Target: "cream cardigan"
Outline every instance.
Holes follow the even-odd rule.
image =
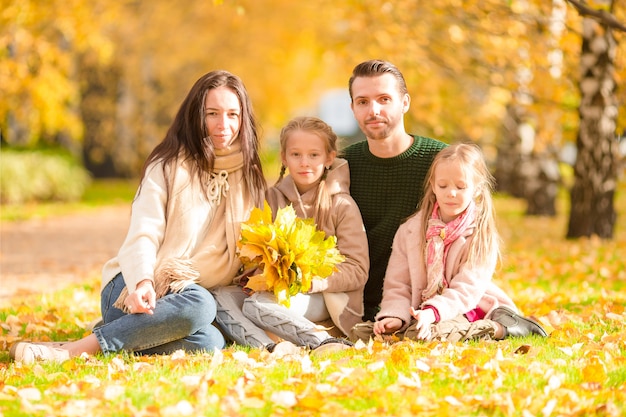
[[[182,265],[181,278],[192,278],[206,289],[229,284],[242,265],[237,255],[236,243],[240,234],[240,222],[247,220],[254,203],[244,183],[240,157],[237,166],[230,172],[226,169],[216,172],[218,184],[214,189],[212,202],[205,196],[196,179],[191,177],[188,162],[181,162],[164,167],[160,161],[149,167],[133,202],[128,233],[117,255],[103,266],[102,288],[121,271],[129,293],[134,292],[138,283],[146,279],[152,280],[159,294],[157,278],[159,271],[168,270],[166,274]]]

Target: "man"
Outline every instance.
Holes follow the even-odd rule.
[[[370,271],[364,294],[364,321],[373,321],[381,302],[384,277],[388,263],[394,236],[401,222],[415,212],[423,196],[423,184],[434,156],[447,145],[440,141],[406,133],[404,125],[404,114],[409,110],[410,98],[403,75],[392,63],[379,60],[369,60],[356,66],[349,81],[352,112],[367,140],[349,146],[343,152],[343,157],[348,160],[350,169],[350,192],[360,209],[367,233],[370,257]]]

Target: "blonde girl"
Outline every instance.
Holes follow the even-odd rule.
[[[299,294],[291,299],[291,308],[286,308],[276,302],[274,295],[268,292],[258,292],[249,297],[242,295],[241,289],[219,289],[215,292],[218,305],[217,320],[225,333],[238,343],[256,346],[268,344],[272,342],[253,328],[259,328],[297,345],[315,348],[324,343],[343,341],[332,336],[347,336],[354,325],[360,322],[363,314],[363,289],[368,276],[369,261],[366,235],[358,207],[349,194],[349,169],[346,161],[336,157],[338,138],[329,125],[316,117],[296,117],[282,129],[280,138],[282,166],[280,176],[276,184],[267,191],[266,198],[274,214],[280,208],[291,204],[300,218],[313,218],[318,228],[324,231],[327,236],[336,236],[338,249],[347,259],[338,266],[338,271],[326,279],[314,279],[309,294]],[[328,331],[315,324],[330,320],[333,329]]]
[[[464,143],[447,147],[437,154],[429,171],[425,185],[425,194],[420,210],[403,223],[396,234],[385,278],[381,310],[376,316],[376,321],[355,325],[352,337],[366,340],[373,335],[395,334],[401,337],[419,340],[445,340],[454,341],[474,339],[502,339],[508,336],[546,335],[544,329],[536,322],[520,315],[513,301],[492,280],[500,252],[491,192],[493,180],[478,146]]]

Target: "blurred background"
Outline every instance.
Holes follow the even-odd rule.
[[[483,148],[498,182],[498,191],[526,200],[528,215],[554,215],[559,189],[568,193],[570,216],[567,237],[598,235],[610,239],[618,218],[614,198],[624,178],[626,89],[620,88],[626,78],[626,10],[625,0],[441,0],[434,2],[407,0],[180,0],[0,0],[0,92],[1,188],[0,201],[5,205],[31,201],[80,198],[89,182],[101,178],[136,178],[147,155],[164,135],[186,93],[200,76],[213,69],[226,69],[240,76],[248,89],[262,129],[263,162],[269,179],[278,172],[277,137],[281,126],[296,115],[316,115],[331,124],[346,144],[362,138],[350,111],[347,85],[353,66],[364,60],[376,58],[392,61],[405,75],[412,101],[405,128],[411,133],[437,138],[445,142],[474,141]]]

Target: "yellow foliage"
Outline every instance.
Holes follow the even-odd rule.
[[[240,257],[246,267],[259,267],[262,272],[249,278],[246,287],[254,291],[273,291],[279,303],[289,307],[290,297],[300,292],[305,293],[311,288],[311,280],[317,278],[326,278],[336,271],[336,265],[345,259],[336,248],[336,238],[332,236],[326,237],[324,232],[317,229],[312,219],[299,219],[291,205],[278,209],[274,222],[270,206],[265,202],[263,210],[256,208],[252,211],[249,220],[241,224],[241,237],[238,243]]]
[[[141,161],[162,135],[191,82],[207,70],[225,68],[243,77],[268,140],[274,139],[280,126],[296,113],[315,113],[320,94],[331,88],[346,88],[351,69],[363,59],[382,57],[397,64],[403,71],[413,100],[407,119],[408,130],[448,141],[469,139],[490,145],[498,142],[506,103],[524,90],[534,99],[527,109],[537,127],[536,146],[540,149],[576,139],[578,93],[576,87],[580,46],[580,16],[568,6],[559,32],[550,17],[557,3],[537,0],[520,2],[446,0],[437,2],[355,0],[303,2],[285,0],[193,1],[183,8],[170,1],[116,2],[101,0],[73,0],[70,7],[65,1],[3,0],[0,17],[0,79],[4,94],[0,99],[0,126],[9,144],[15,132],[6,125],[23,127],[32,141],[63,131],[76,140],[83,134],[80,105],[88,107],[100,126],[112,125],[127,136],[114,139],[98,138],[106,149],[128,149],[129,145],[145,154],[135,156]],[[81,97],[91,72],[119,74],[105,83],[120,94]],[[626,73],[622,41],[615,59],[617,85]],[[616,132],[621,133],[626,125],[626,112],[620,110]],[[624,8],[614,10],[617,21],[624,21]],[[624,103],[625,91],[617,89],[617,103]],[[85,64],[86,58],[94,56],[96,63]],[[527,73],[528,81],[520,82],[522,72]],[[127,151],[118,161],[129,158]]]

